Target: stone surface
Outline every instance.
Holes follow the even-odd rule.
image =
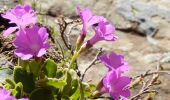
[[[151,20],[155,17],[159,17],[159,19],[164,19],[168,22],[170,22],[170,10],[168,9],[169,5],[169,1],[163,0],[155,0],[157,1],[152,0],[148,1],[144,0],[137,0],[139,1],[133,0],[93,0],[95,1],[87,0],[86,1],[80,0],[70,0],[66,1],[56,0],[49,0],[51,1],[45,0],[37,0],[38,2],[37,4],[41,3],[41,6],[38,6],[36,7],[40,9],[40,11],[47,13],[52,16],[64,15],[68,17],[72,17],[77,16],[76,13],[76,6],[78,5],[82,7],[88,7],[92,9],[93,11],[99,15],[103,15],[105,16],[116,25],[118,24],[119,28],[121,25],[121,28],[126,28],[126,25],[128,23],[133,24],[130,26],[133,26],[135,22],[138,25],[134,28],[131,29],[141,34],[146,35],[152,36],[153,35],[157,32],[159,28],[159,24],[155,23],[154,20]],[[26,1],[27,3],[31,3],[30,2],[29,0],[23,0]],[[123,18],[125,18],[120,20],[121,15]],[[160,2],[163,5],[161,6],[160,7]],[[126,24],[122,24],[122,22],[124,23],[126,23]],[[124,22],[122,21],[126,21],[127,22]]]

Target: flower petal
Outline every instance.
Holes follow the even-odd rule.
[[[126,88],[128,84],[129,85],[131,81],[131,79],[130,78],[125,76],[121,76],[118,81],[116,85],[115,83],[116,90],[122,90]]]
[[[3,32],[3,36],[6,38],[7,37],[12,33],[15,31],[17,31],[15,30],[19,27],[9,27],[8,29]]]
[[[40,57],[46,53],[46,49],[45,48],[41,48],[43,49],[40,49],[37,55],[37,57]]]
[[[32,55],[29,51],[25,51],[23,50],[22,50],[19,49],[15,50],[14,54],[21,58],[23,60],[27,60],[33,57],[33,53]]]
[[[123,100],[126,98],[130,97],[131,93],[130,94],[130,90],[127,89],[127,90],[122,91],[120,95],[124,98]]]

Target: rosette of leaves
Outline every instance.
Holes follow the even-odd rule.
[[[15,66],[13,76],[14,81],[7,81],[6,88],[8,88],[8,90],[11,90],[13,95],[19,98],[21,97],[25,97],[25,96],[30,98],[30,100],[59,100],[63,99],[67,100],[79,100],[81,95],[80,91],[80,87],[79,82],[83,83],[80,81],[78,81],[78,76],[75,70],[71,69],[69,70],[66,68],[61,67],[56,64],[53,60],[49,59],[48,59],[44,61],[40,60],[21,61],[19,66]],[[83,89],[85,96],[85,97],[89,97],[91,95],[91,91],[88,84],[84,85],[83,84]]]

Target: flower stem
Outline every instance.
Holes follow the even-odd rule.
[[[80,49],[75,51],[75,52],[72,58],[69,66],[68,69],[71,69],[72,65],[73,65],[77,58],[77,56],[78,58],[80,54],[85,51],[92,47],[91,45],[87,45],[87,43],[83,44],[85,45],[82,45]]]
[[[81,52],[75,52],[73,56],[69,65],[68,69],[72,69],[71,68],[76,60],[80,53]]]

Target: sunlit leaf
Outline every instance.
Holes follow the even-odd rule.
[[[49,59],[45,62],[44,71],[44,72],[48,77],[52,78],[56,76],[57,66],[57,65],[53,60]]]

